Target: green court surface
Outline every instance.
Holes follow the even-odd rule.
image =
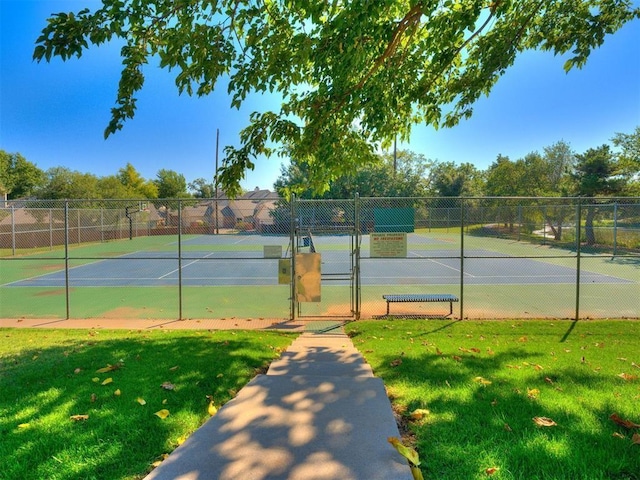
[[[289,248],[288,238],[253,235],[239,236],[182,235],[179,247],[186,265],[183,281],[198,265],[205,273],[179,287],[177,273],[171,278],[164,270],[174,270],[178,249],[178,236],[145,237],[86,245],[70,246],[66,262],[64,249],[45,250],[0,258],[0,318],[66,318],[68,305],[70,318],[138,318],[161,319],[190,318],[290,318],[290,285],[277,285],[276,260],[262,259],[263,245],[281,245],[284,256]],[[468,236],[460,237],[459,232],[439,233],[426,231],[411,235],[408,258],[402,261],[369,258],[368,237],[363,237],[361,255],[362,281],[360,294],[362,318],[380,316],[386,312],[386,304],[381,295],[392,293],[450,293],[461,296],[462,303],[454,305],[454,317],[459,317],[462,305],[464,318],[523,318],[546,317],[573,318],[578,305],[580,318],[640,317],[640,256],[581,255],[578,277],[576,252],[509,240]],[[350,317],[353,293],[348,283],[322,282],[322,302],[300,304],[301,316]],[[350,256],[348,237],[315,237],[314,241],[328,269]],[[228,261],[233,274],[239,277],[257,275],[262,283],[225,285],[216,282],[222,260]],[[138,267],[132,268],[134,258],[144,266],[162,267],[156,278],[165,277],[170,284],[147,285],[137,281]],[[449,305],[406,305],[405,311],[426,316],[441,314]],[[73,283],[66,290],[63,273],[67,262],[73,275],[86,269],[92,276],[85,284]],[[113,261],[125,273],[108,284],[103,283],[107,271],[101,269]],[[460,272],[460,249],[463,240],[465,268]]]

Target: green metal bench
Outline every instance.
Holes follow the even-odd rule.
[[[422,302],[449,302],[450,306],[449,316],[453,314],[453,302],[458,302],[459,300],[457,296],[450,294],[390,294],[381,296],[387,301],[387,315],[390,315],[390,304],[393,303]]]

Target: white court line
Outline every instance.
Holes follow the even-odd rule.
[[[159,277],[157,277],[158,280],[166,278],[166,277],[179,271],[180,269],[175,269]],[[187,267],[200,261],[202,259],[200,258],[192,261],[186,264],[181,265],[181,269],[185,269]],[[201,258],[205,258],[206,258],[214,254],[212,252]]]
[[[432,262],[439,265],[452,270],[458,273],[460,273],[460,269],[458,268],[452,267],[441,262],[431,259],[428,258],[428,261]],[[419,258],[426,258],[425,256],[421,255],[418,254],[414,252],[409,252],[413,255]],[[469,277],[474,278],[475,276],[464,271],[464,275]]]

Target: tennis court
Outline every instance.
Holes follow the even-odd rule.
[[[607,199],[605,203],[578,208],[575,199],[358,198],[347,200],[246,201],[241,207],[226,199],[191,201],[163,212],[152,204],[127,216],[129,202],[82,202],[73,208],[45,203],[5,212],[0,255],[0,317],[115,318],[292,318],[299,316],[373,317],[386,313],[385,294],[448,294],[460,297],[453,318],[573,318],[640,317],[640,263],[637,222],[640,209],[637,199]],[[299,298],[301,282],[292,287],[290,269],[292,252],[320,254],[320,288],[317,295]],[[580,239],[586,209],[596,209],[597,243],[593,249]],[[395,304],[393,313],[439,314],[443,305]],[[402,244],[393,244],[393,237],[407,234]],[[220,223],[216,226],[212,211],[218,206]]]
[[[278,285],[278,259],[263,257],[264,245],[279,245],[287,256],[288,237],[246,235],[231,239],[227,236],[202,235],[185,240],[181,246],[186,249],[179,258],[176,242],[165,243],[166,251],[136,251],[113,258],[98,258],[70,268],[68,274],[69,285],[73,287],[111,287],[115,286],[144,287],[174,285],[180,280],[184,286],[225,286]],[[363,235],[361,255],[361,284],[382,286],[403,285],[457,285],[461,282],[462,262],[450,241],[417,234],[409,234],[407,258],[369,258],[369,235]],[[529,258],[513,257],[501,250],[475,249],[465,250],[463,282],[472,285],[575,284],[577,275],[576,268],[550,263],[558,257],[545,258]],[[350,253],[346,247],[345,236],[316,236],[315,240],[316,250],[322,257],[322,273],[326,275],[345,273],[350,271]],[[65,269],[36,275],[13,282],[5,283],[2,287],[65,287],[67,279]],[[582,270],[579,275],[582,282],[592,284],[627,284],[633,281],[612,275]],[[347,285],[350,280],[342,279],[331,283],[335,285]],[[235,250],[218,250],[220,246],[237,248]]]

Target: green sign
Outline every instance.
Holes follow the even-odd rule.
[[[403,232],[410,233],[415,231],[415,213],[413,208],[374,208],[374,232]]]

